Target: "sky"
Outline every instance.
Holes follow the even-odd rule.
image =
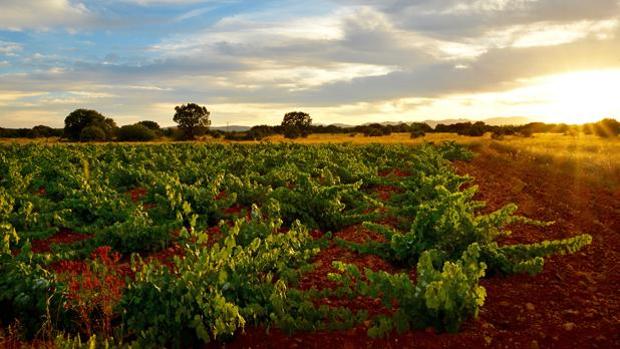
[[[620,0],[316,0],[310,1],[250,0],[0,0],[0,127],[30,127],[41,124],[62,128],[66,115],[76,108],[94,109],[124,125],[151,119],[165,126],[173,125],[174,106],[193,101],[209,108],[213,125],[278,124],[287,111],[300,110],[310,113],[315,123],[331,124],[459,118],[480,119],[495,117],[523,116],[547,122],[584,122],[609,117],[620,118]]]

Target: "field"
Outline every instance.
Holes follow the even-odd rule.
[[[439,143],[449,141],[454,141],[476,150],[491,148],[493,153],[511,157],[528,157],[538,164],[548,165],[553,169],[568,171],[581,178],[591,179],[595,182],[610,181],[605,184],[620,185],[620,141],[618,137],[605,139],[594,135],[579,134],[575,137],[556,133],[541,133],[535,134],[531,137],[505,136],[498,140],[492,138],[490,134],[480,137],[462,136],[450,133],[430,133],[423,137],[411,138],[409,133],[395,133],[389,136],[371,137],[366,137],[360,134],[311,134],[307,138],[287,139],[280,135],[267,137],[263,142],[278,143],[317,144],[352,144],[356,145],[381,144],[419,145],[428,142]],[[29,139],[1,139],[0,143],[12,143],[27,144],[31,143],[54,144],[59,142],[57,138],[35,140]],[[202,142],[225,144],[258,144],[262,142],[238,142],[206,137]],[[141,144],[175,143],[164,138],[158,141]]]
[[[438,134],[412,140],[407,133],[383,137],[315,135],[294,142],[275,137],[262,144],[150,144],[130,145],[0,144],[0,209],[3,239],[0,270],[0,306],[4,345],[42,343],[71,344],[78,340],[107,341],[115,345],[246,347],[437,347],[620,347],[619,243],[620,219],[620,141],[584,136],[539,135],[498,140]]]

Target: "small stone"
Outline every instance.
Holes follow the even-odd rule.
[[[486,322],[482,324],[482,328],[487,329],[492,329],[495,327],[490,323]]]
[[[597,336],[595,339],[598,341],[603,342],[601,341],[605,341],[608,339],[605,336],[601,335]]]
[[[576,327],[575,323],[571,322],[566,322],[568,323],[563,324],[563,328],[567,331],[571,331]]]
[[[510,306],[510,303],[506,301],[502,301],[498,303],[500,304],[498,305],[505,306]]]
[[[570,309],[563,311],[564,314],[576,316],[577,315],[579,315],[579,311],[571,309]]]
[[[526,309],[529,311],[533,311],[535,310],[535,306],[531,303],[529,303],[529,302],[525,304]]]
[[[488,336],[484,336],[485,341],[487,345],[490,345],[492,341],[492,337]]]
[[[532,340],[532,342],[530,344],[530,349],[538,349],[540,348],[538,342],[536,340]]]

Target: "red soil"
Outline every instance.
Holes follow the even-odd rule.
[[[224,210],[224,213],[232,215],[236,215],[240,214],[243,210],[244,208],[240,205],[236,204]]]
[[[384,177],[392,176],[401,177],[406,177],[411,175],[408,171],[399,169],[385,169],[387,170],[382,170],[378,172],[379,176]]]
[[[37,191],[37,195],[41,196],[45,196],[47,193],[46,188],[43,186],[41,186]]]
[[[220,193],[214,197],[214,200],[220,200],[227,197],[228,193],[227,195],[226,191],[220,191]]]
[[[57,233],[52,236],[45,239],[34,240],[31,242],[32,248],[33,253],[41,253],[50,252],[52,244],[67,244],[84,240],[88,239],[92,237],[92,235],[73,232],[67,229],[63,228]]]
[[[620,240],[620,196],[617,191],[583,185],[569,173],[557,174],[533,164],[500,157],[494,154],[484,154],[467,163],[455,163],[458,173],[473,175],[480,190],[477,199],[486,201],[488,206],[484,211],[492,211],[512,201],[520,206],[518,213],[540,220],[553,220],[557,224],[544,228],[516,225],[511,227],[513,234],[500,242],[505,243],[523,243],[574,236],[579,232],[592,234],[594,240],[591,246],[573,255],[546,258],[544,271],[537,276],[517,275],[507,277],[491,276],[481,282],[488,294],[478,318],[466,321],[458,334],[437,334],[431,329],[407,332],[401,335],[393,334],[387,339],[373,340],[366,335],[367,323],[346,331],[296,333],[290,336],[272,328],[268,335],[263,328],[249,327],[225,347],[238,348],[410,348],[620,348]],[[316,268],[300,281],[301,289],[335,287],[325,276],[334,271],[331,262],[337,260],[365,267],[395,272],[394,268],[380,258],[373,256],[361,256],[346,249],[332,245],[320,252],[315,261]],[[381,306],[371,300],[360,299],[356,300],[321,300],[334,305],[345,305],[355,309],[364,308],[374,312],[382,312]],[[382,238],[357,227],[351,227],[334,235],[341,238],[356,241],[367,238]]]
[[[147,195],[148,191],[146,188],[138,187],[133,189],[132,189],[127,193],[130,195],[131,199],[134,203],[139,201]]]
[[[391,185],[379,185],[375,187],[375,189],[380,200],[384,201],[388,201],[394,193],[402,192],[401,188]]]
[[[154,260],[156,260],[162,265],[168,267],[171,271],[174,267],[174,256],[182,257],[184,256],[184,252],[182,247],[178,243],[173,243],[168,247],[150,254],[148,256],[145,260],[145,263],[150,263]]]

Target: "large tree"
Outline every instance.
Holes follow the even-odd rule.
[[[117,127],[113,119],[107,118],[95,110],[81,109],[77,109],[68,115],[65,119],[64,137],[76,142],[82,138],[82,132],[88,127],[97,128],[103,132],[105,139],[109,139],[113,138]],[[88,133],[93,133],[91,129]],[[97,135],[101,135],[98,131]]]
[[[285,137],[290,138],[296,138],[300,136],[306,137],[309,133],[309,129],[312,123],[312,120],[309,114],[299,111],[293,111],[295,112],[290,112],[285,115],[281,124]]]
[[[177,123],[179,128],[183,133],[185,139],[189,140],[193,140],[196,134],[207,130],[211,123],[210,118],[209,120],[210,113],[204,106],[200,106],[194,103],[188,103],[190,104],[175,107],[176,112],[172,120]]]

